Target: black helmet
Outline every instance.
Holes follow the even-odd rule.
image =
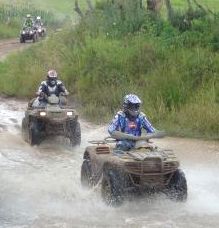
[[[137,117],[139,114],[140,104],[142,103],[138,96],[134,94],[129,94],[125,96],[123,100],[123,104],[124,112],[127,114],[131,117]]]

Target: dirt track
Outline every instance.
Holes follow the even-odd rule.
[[[21,50],[29,46],[30,44],[31,43],[20,44],[18,37],[17,39],[1,40],[0,41],[0,61],[4,60],[6,58],[8,54],[12,53],[12,52]]]
[[[7,228],[20,227],[24,228],[55,227],[59,228],[84,227],[136,227],[159,228],[205,228],[209,227],[218,228],[219,224],[219,142],[189,139],[169,138],[154,140],[158,146],[175,150],[181,161],[181,166],[185,172],[188,183],[188,199],[186,203],[174,203],[160,196],[150,199],[142,199],[135,202],[128,202],[119,208],[109,208],[102,202],[98,188],[88,191],[80,187],[80,169],[82,162],[82,155],[88,140],[102,138],[107,135],[107,126],[97,126],[82,120],[82,146],[73,150],[60,139],[46,141],[37,147],[31,147],[22,140],[20,126],[27,102],[0,98],[0,181],[1,185],[0,192],[0,227]],[[12,50],[19,49],[21,45],[8,41],[8,48],[0,46],[0,56],[4,57]]]

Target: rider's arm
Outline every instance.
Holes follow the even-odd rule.
[[[141,137],[143,139],[147,140],[153,138],[161,138],[165,136],[167,134],[163,131],[160,131],[154,128],[145,115],[146,114],[141,113],[142,121],[142,125],[145,130],[146,130],[147,134]]]
[[[148,133],[155,133],[156,131],[156,130],[149,121],[144,113],[141,113],[140,116],[142,122],[142,126],[146,131]]]
[[[41,83],[39,87],[37,93],[36,91],[36,95],[40,96],[39,95],[43,92],[44,94],[46,91],[45,87],[46,89],[46,82],[44,81],[42,82]]]
[[[119,140],[131,140],[136,141],[141,139],[141,137],[137,136],[135,136],[131,134],[124,133],[120,131],[114,131],[110,134],[112,138]]]
[[[58,80],[57,83],[59,91],[59,93],[64,93],[65,96],[69,95],[69,93],[64,85],[62,81]]]
[[[118,113],[111,122],[108,127],[108,131],[110,135],[114,132],[114,131],[119,130],[119,118]]]

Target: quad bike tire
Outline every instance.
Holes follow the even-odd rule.
[[[90,161],[89,159],[85,159],[82,164],[81,171],[81,183],[83,187],[90,188],[92,185],[92,172],[91,168]]]
[[[22,121],[22,136],[25,142],[28,142],[28,133],[27,135],[28,128],[28,124],[25,118],[23,118]]]
[[[25,39],[21,37],[20,38],[20,43],[25,43]]]
[[[37,128],[37,124],[36,121],[32,121],[30,124],[29,129],[29,142],[31,146],[36,145],[38,145],[40,143],[39,132]]]
[[[70,122],[70,135],[69,139],[70,139],[71,146],[76,146],[81,144],[81,131],[80,124],[79,122],[73,123],[75,122]]]
[[[187,183],[184,172],[182,170],[178,169],[173,175],[168,186],[167,193],[170,199],[178,201],[185,201],[187,198]]]
[[[107,205],[115,207],[121,206],[124,200],[124,180],[121,176],[120,172],[116,170],[112,169],[107,170],[106,168],[103,173],[102,183],[101,188],[101,194],[104,201]]]
[[[33,37],[33,43],[34,43],[38,41],[38,37],[37,34],[34,34]]]

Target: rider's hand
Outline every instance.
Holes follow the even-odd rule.
[[[138,137],[138,140],[143,140],[148,141],[149,140],[149,136],[145,135],[147,136],[142,136]]]
[[[45,95],[45,93],[44,92],[40,92],[39,96],[42,97],[46,96]]]
[[[59,95],[60,96],[65,96],[65,93],[64,92],[60,92]]]
[[[166,135],[164,131],[156,131],[153,133],[149,133],[143,136],[140,136],[138,140],[146,140],[147,141],[152,138],[162,138]]]
[[[156,138],[163,138],[165,135],[166,137],[166,135],[165,131],[158,131],[154,132],[156,133]]]
[[[40,92],[39,98],[40,97],[42,99],[46,99],[47,101],[48,97],[47,94],[43,92]]]

